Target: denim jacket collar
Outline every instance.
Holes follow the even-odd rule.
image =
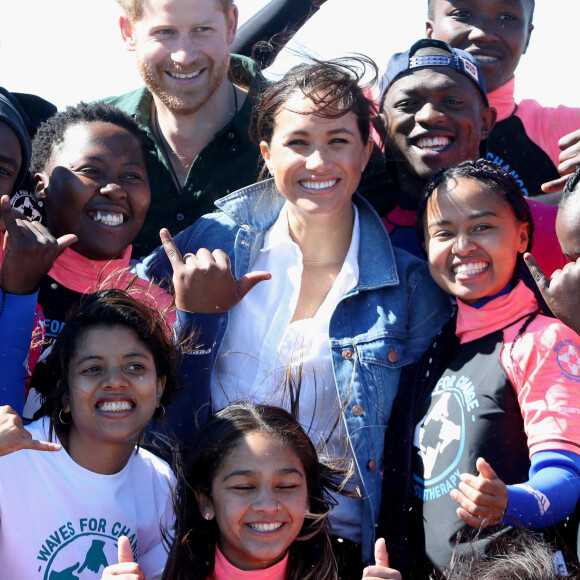
[[[359,267],[360,274],[358,286],[348,295],[387,286],[395,286],[399,283],[394,254],[387,232],[378,215],[366,200],[360,194],[354,193],[353,200],[359,212],[360,228]],[[274,179],[268,179],[241,189],[216,201],[215,205],[231,218],[239,226],[251,232],[257,233],[264,232],[275,222],[284,203],[285,199],[275,186]],[[379,253],[374,250],[378,247],[382,247],[383,251]]]

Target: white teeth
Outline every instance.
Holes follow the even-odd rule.
[[[97,211],[93,216],[92,220],[111,226],[117,226],[123,224],[124,219],[122,214],[106,212]]]
[[[435,137],[424,137],[417,140],[417,146],[423,149],[427,149],[437,151],[444,149],[450,142],[452,140],[448,137],[440,136]]]
[[[322,182],[306,181],[302,181],[300,182],[302,186],[308,189],[315,189],[315,190],[327,188],[334,186],[338,182],[338,178],[334,180],[330,180]]]
[[[465,264],[461,264],[453,268],[453,273],[461,275],[472,275],[477,274],[487,269],[488,265],[486,262],[470,262]]]
[[[119,412],[129,410],[133,408],[133,406],[130,402],[126,401],[120,401],[118,402],[104,402],[99,405],[98,409],[104,412]]]
[[[180,79],[189,79],[194,78],[200,74],[202,70],[199,70],[192,73],[184,74],[179,73],[175,72],[169,72],[170,75],[175,78]]]
[[[500,59],[497,57],[485,55],[473,55],[477,62],[488,63],[492,62],[496,62]]]
[[[252,523],[248,524],[251,528],[259,532],[271,532],[276,530],[280,528],[283,524],[280,522],[273,523]]]

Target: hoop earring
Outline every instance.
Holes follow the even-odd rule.
[[[163,404],[159,403],[159,407],[161,407],[161,416],[165,416],[166,412],[166,410]]]
[[[71,419],[67,422],[63,420],[62,415],[64,408],[63,408],[59,411],[58,418],[61,424],[65,425],[69,425],[72,424],[72,417],[71,415]]]

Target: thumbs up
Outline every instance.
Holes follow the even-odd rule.
[[[133,553],[129,539],[125,536],[120,536],[118,540],[118,559],[119,563],[107,567],[104,571],[101,580],[109,580],[114,578],[116,580],[146,580],[143,572],[139,564],[135,563]]]
[[[396,570],[389,567],[389,560],[385,541],[383,538],[379,538],[376,542],[375,547],[375,565],[366,567],[363,571],[363,579],[374,580],[402,580],[401,574]]]

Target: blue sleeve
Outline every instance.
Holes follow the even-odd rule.
[[[227,314],[199,314],[176,309],[177,318],[174,329],[175,338],[178,343],[182,337],[194,337],[192,348],[187,348],[183,354],[177,373],[179,387],[166,411],[165,420],[150,427],[151,435],[162,434],[165,438],[185,444],[194,434],[198,426],[204,423],[209,415],[211,394],[210,385],[213,366],[216,353],[216,336]]]
[[[562,521],[574,511],[580,497],[580,455],[567,451],[554,450],[537,452],[532,456],[528,482],[508,486],[508,505],[503,524],[513,524],[514,518],[525,527],[532,529],[539,529]]]
[[[25,400],[25,383],[27,376],[27,363],[35,320],[38,292],[26,295],[19,295],[9,294],[0,289],[0,405],[10,405],[18,414],[22,416]]]

